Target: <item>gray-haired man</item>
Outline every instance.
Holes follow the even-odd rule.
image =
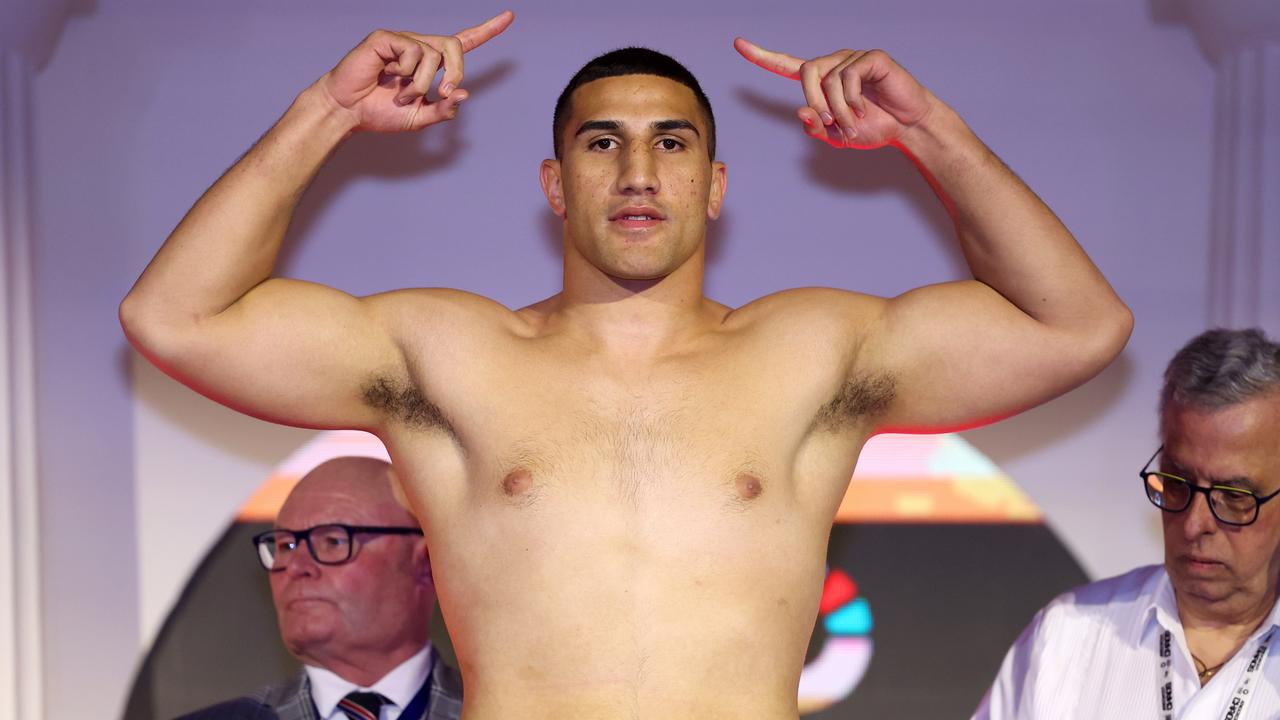
[[[1280,347],[1257,330],[1210,330],[1188,343],[1167,366],[1160,405],[1161,448],[1141,470],[1143,490],[1162,515],[1165,550],[1164,565],[1148,566],[1067,592],[1041,611],[1011,649],[976,718],[1230,718],[1234,720],[1280,718],[1280,610],[1276,603],[1280,582],[1280,501],[1272,502],[1280,493]]]

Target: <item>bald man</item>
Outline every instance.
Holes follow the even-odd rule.
[[[457,671],[442,662],[429,640],[430,620],[436,602],[427,544],[416,520],[397,498],[395,477],[389,463],[372,458],[342,457],[321,464],[299,482],[282,507],[273,529],[253,538],[259,558],[268,575],[282,638],[289,652],[304,664],[304,671],[291,681],[263,688],[253,694],[189,715],[187,719],[324,720],[359,719],[449,720],[460,717],[461,681]]]

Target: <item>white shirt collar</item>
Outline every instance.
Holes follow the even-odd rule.
[[[1168,573],[1162,569],[1160,572],[1154,573],[1142,589],[1142,593],[1150,598],[1145,612],[1148,613],[1149,621],[1147,625],[1148,630],[1157,626],[1180,635],[1181,631],[1181,623],[1177,608],[1176,599]]]
[[[1277,600],[1268,617],[1259,628],[1255,635],[1259,635],[1269,630],[1274,627],[1280,627],[1280,600]]]
[[[359,686],[324,668],[308,665],[304,666],[311,685],[311,694],[320,718],[330,718],[334,713],[338,702],[352,691],[370,691],[379,693],[390,700],[393,705],[393,718],[407,705],[426,681],[430,668],[431,644],[429,640],[420,651],[389,672],[370,687]]]

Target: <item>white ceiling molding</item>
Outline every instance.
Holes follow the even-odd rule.
[[[1216,65],[1210,226],[1209,235],[1207,323],[1212,326],[1265,328],[1272,335],[1280,334],[1280,210],[1274,200],[1280,196],[1280,3],[1273,0],[1172,0],[1180,19],[1190,27],[1206,56]]]
[[[0,397],[0,543],[6,548],[0,555],[0,720],[25,720],[43,717],[43,678],[39,512],[36,449],[33,288],[31,199],[28,191],[34,181],[30,119],[32,70],[27,58],[11,50],[0,51],[0,203],[0,233],[4,242],[0,258]]]

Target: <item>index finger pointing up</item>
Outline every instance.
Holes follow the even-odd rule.
[[[469,51],[482,44],[501,33],[510,25],[514,18],[514,12],[507,10],[480,24],[458,31],[455,35],[461,43],[463,52]]]
[[[765,49],[743,38],[735,38],[734,45],[735,49],[746,59],[756,65],[771,72],[790,79],[799,80],[802,60],[790,55]]]

